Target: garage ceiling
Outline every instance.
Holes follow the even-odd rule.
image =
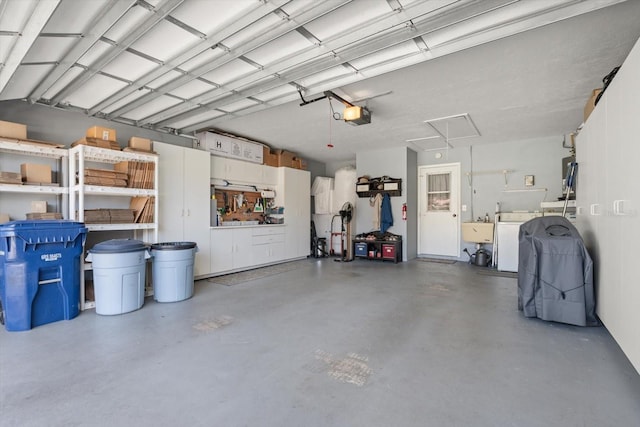
[[[221,129],[326,162],[348,160],[359,150],[400,144],[420,151],[460,143],[450,138],[450,144],[428,122],[451,116],[469,118],[479,131],[467,141],[494,142],[565,133],[579,125],[581,109],[592,87],[626,56],[639,34],[638,2],[614,0],[427,0],[88,0],[0,0],[0,100],[19,99],[135,126],[186,136],[203,129]],[[347,101],[372,110],[372,124],[350,126],[340,119],[344,104],[332,97],[301,106],[302,101],[316,100],[328,89]],[[594,25],[587,32],[581,25]]]

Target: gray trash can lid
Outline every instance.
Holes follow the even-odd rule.
[[[141,241],[132,239],[112,239],[96,244],[88,253],[121,253],[134,252],[144,250],[148,247]]]
[[[181,250],[192,249],[197,246],[197,242],[162,242],[160,243],[152,244],[151,247],[152,250]]]

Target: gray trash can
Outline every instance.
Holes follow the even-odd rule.
[[[149,251],[142,241],[130,239],[113,239],[96,244],[89,252],[86,260],[92,262],[96,310],[96,314],[107,315],[113,315],[127,313],[141,308],[144,302],[145,276],[145,269],[146,259],[150,258]]]
[[[197,244],[194,242],[166,242],[166,243],[151,244],[151,251],[153,259],[152,276],[154,295],[154,299],[159,302],[175,302],[184,300],[192,297],[194,292],[194,261],[197,250]]]

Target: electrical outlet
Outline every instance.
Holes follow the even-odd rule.
[[[461,208],[462,212],[466,212],[467,210],[467,205],[463,205],[465,204],[461,205]]]

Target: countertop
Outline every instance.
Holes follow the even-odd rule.
[[[248,228],[256,228],[277,227],[283,227],[287,224],[252,224],[250,225],[242,225],[220,226],[211,226],[210,229],[227,229]]]

